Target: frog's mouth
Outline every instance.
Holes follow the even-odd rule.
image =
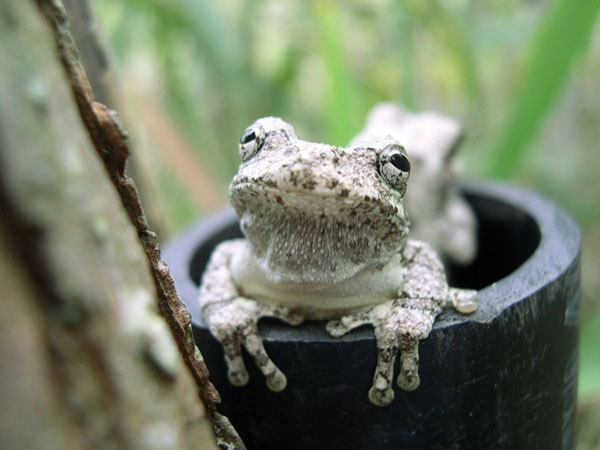
[[[348,216],[365,218],[375,213],[380,203],[365,204],[364,200],[353,196],[336,194],[330,190],[287,188],[273,187],[255,183],[244,182],[231,187],[230,192],[231,203],[240,216],[248,213],[253,214],[261,214],[269,209],[273,215],[278,216],[282,214],[296,216],[300,221],[318,217],[333,220],[337,220]]]
[[[232,205],[240,216],[245,214],[262,215],[265,209],[271,210],[273,215],[290,214],[307,219],[312,218],[327,218],[338,221],[357,222],[364,224],[371,224],[376,222],[385,221],[387,225],[382,225],[382,229],[402,229],[405,225],[406,217],[401,203],[393,203],[377,197],[351,195],[349,189],[341,186],[339,190],[327,188],[320,189],[315,186],[311,190],[292,186],[280,187],[245,180],[230,184],[230,199]]]
[[[347,194],[337,194],[329,189],[325,192],[314,189],[310,190],[302,189],[283,189],[258,183],[246,181],[230,185],[230,197],[232,205],[240,217],[245,217],[246,221],[253,217],[252,222],[266,220],[269,216],[272,221],[277,223],[291,220],[295,223],[315,223],[315,228],[324,218],[328,222],[343,223],[371,229],[370,233],[374,236],[382,233],[386,235],[391,234],[403,233],[407,220],[402,204],[392,204],[379,198],[354,196]]]
[[[276,202],[281,205],[286,204],[286,200],[290,200],[292,205],[299,200],[303,200],[307,202],[313,202],[321,200],[331,200],[348,205],[353,205],[364,199],[355,197],[350,194],[350,190],[343,187],[334,190],[326,187],[319,187],[318,185],[296,186],[290,185],[283,188],[277,186],[255,182],[245,181],[230,185],[230,196],[233,200],[237,197],[241,197],[261,195]]]

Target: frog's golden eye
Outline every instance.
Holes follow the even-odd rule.
[[[264,128],[260,125],[254,124],[244,132],[240,140],[239,151],[242,161],[247,161],[259,152],[264,142],[265,134]]]
[[[392,188],[398,191],[403,195],[406,189],[407,182],[410,174],[410,162],[404,150],[404,148],[398,145],[389,145],[379,153],[377,163],[377,170],[382,179]]]

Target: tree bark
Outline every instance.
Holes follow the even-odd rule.
[[[93,101],[68,30],[67,21],[59,1],[8,0],[0,3],[0,61],[4,62],[0,77],[0,282],[3,290],[0,305],[0,401],[4,409],[0,417],[0,448],[23,449],[113,448],[118,449],[216,449],[213,430],[218,430],[221,444],[243,449],[227,421],[216,413],[217,394],[207,378],[208,374],[188,332],[187,311],[178,304],[167,269],[161,265],[155,238],[146,225],[133,182],[123,174],[128,149],[122,128],[116,128],[114,114]],[[92,129],[82,109],[86,100],[98,113],[98,128]],[[79,98],[69,68],[77,74],[86,98]],[[206,405],[197,400],[199,391]],[[104,162],[98,154],[108,155]]]

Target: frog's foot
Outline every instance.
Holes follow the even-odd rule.
[[[449,288],[447,305],[455,308],[459,312],[463,314],[469,314],[474,312],[478,308],[477,295],[477,291],[469,289]]]
[[[326,328],[329,334],[335,337],[340,337],[353,329],[366,324],[374,325],[377,342],[377,366],[374,377],[372,386],[369,391],[369,398],[372,403],[379,406],[384,406],[390,403],[394,397],[394,393],[392,387],[393,367],[398,351],[398,340],[394,334],[386,333],[379,333],[382,329],[376,326],[381,307],[375,307],[342,317],[338,320],[332,320],[327,323]],[[382,344],[385,340],[386,345]]]
[[[223,345],[228,371],[228,377],[231,383],[236,386],[242,386],[248,383],[249,376],[244,363],[241,350],[242,345],[254,360],[266,379],[266,383],[269,389],[276,392],[282,391],[286,387],[287,381],[282,371],[275,365],[266,352],[258,331],[257,322],[262,317],[275,317],[294,325],[301,323],[303,318],[287,308],[258,304],[252,300],[238,298],[232,301],[213,304],[203,310],[203,314],[213,335]]]
[[[369,398],[372,403],[378,406],[386,406],[394,399],[393,382],[393,369],[396,356],[400,351],[400,372],[397,379],[397,383],[403,390],[411,391],[417,388],[420,382],[418,371],[419,358],[418,351],[419,341],[429,335],[436,316],[440,310],[439,302],[426,299],[414,299],[410,300],[395,300],[328,322],[327,331],[334,336],[341,336],[352,329],[365,324],[372,324],[375,328],[375,334],[377,345],[377,363],[372,386],[369,391]]]
[[[369,398],[375,405],[384,406],[390,403],[393,398],[392,384],[394,363],[396,354],[400,352],[399,374],[397,378],[397,383],[400,388],[406,391],[412,391],[418,388],[420,381],[418,372],[419,362],[418,344],[420,340],[426,338],[429,334],[439,309],[435,301],[416,299],[411,301],[391,302],[389,309],[385,316],[377,322],[375,330],[378,351],[377,364],[372,388],[369,394]]]

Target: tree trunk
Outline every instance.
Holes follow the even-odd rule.
[[[98,152],[112,153],[112,148],[98,148],[98,138],[83,117],[80,100],[73,92],[73,81],[65,70],[65,56],[56,52],[56,26],[66,26],[59,1],[8,0],[0,2],[0,61],[4,62],[0,75],[0,282],[3,290],[0,305],[0,400],[0,449],[67,449],[94,448],[127,449],[216,449],[212,428],[219,417],[212,402],[219,396],[211,391],[206,373],[191,370],[192,365],[202,368],[201,355],[188,356],[194,342],[185,342],[185,314],[176,310],[176,293],[167,305],[154,269],[160,260],[151,260],[120,191],[116,189]],[[167,322],[159,313],[158,303],[162,312],[173,315]],[[140,210],[136,221],[146,223]],[[206,407],[198,399],[199,387]]]

